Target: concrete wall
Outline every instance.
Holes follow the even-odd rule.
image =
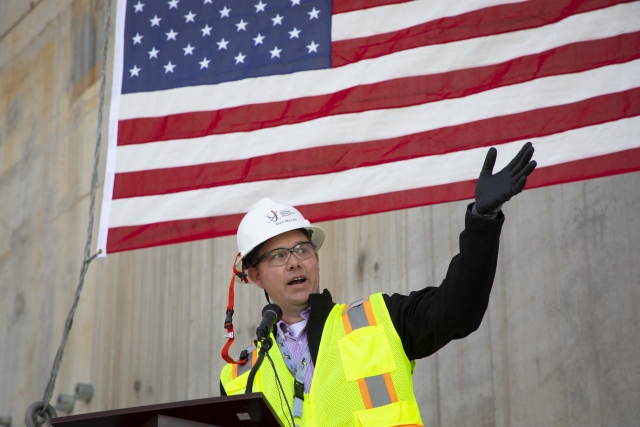
[[[527,191],[504,206],[507,219],[503,232],[499,266],[488,312],[480,329],[465,340],[454,342],[430,358],[419,361],[414,378],[425,426],[637,426],[640,418],[640,266],[640,173],[636,173]],[[0,3],[0,254],[0,416],[11,415],[20,426],[28,405],[42,397],[76,286],[85,241],[98,92],[104,1],[93,0],[24,2],[7,0]],[[91,265],[54,393],[71,393],[76,382],[90,382],[97,388],[91,404],[76,403],[75,414],[94,411],[218,395],[226,288],[235,250],[233,237],[111,255]],[[337,301],[349,302],[371,292],[403,292],[439,284],[456,249],[466,201],[320,224],[327,230],[327,242],[321,252],[322,285],[330,290]],[[236,288],[238,349],[251,337],[265,297],[257,288],[247,285]]]

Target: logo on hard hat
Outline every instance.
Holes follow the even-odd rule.
[[[264,216],[269,220],[268,223],[275,222],[278,220],[278,216],[276,212],[277,211],[270,211],[271,215],[268,214]]]

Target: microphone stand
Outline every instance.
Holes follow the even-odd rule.
[[[252,393],[252,388],[255,376],[262,363],[267,352],[269,351],[273,344],[273,341],[269,335],[266,336],[260,340],[261,345],[258,354],[258,358],[254,366],[252,367],[247,380],[247,385],[245,390],[245,394]],[[257,346],[258,341],[257,339],[256,344]]]

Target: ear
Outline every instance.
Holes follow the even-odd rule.
[[[261,277],[259,271],[257,267],[251,267],[247,272],[247,273],[249,277],[259,288],[264,289],[264,287],[261,281]]]

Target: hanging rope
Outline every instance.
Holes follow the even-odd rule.
[[[106,83],[106,70],[111,10],[111,0],[106,0],[106,6],[104,30],[104,42],[102,54],[102,62],[101,77],[95,147],[93,168],[90,193],[89,221],[87,231],[87,237],[78,285],[75,294],[74,300],[64,326],[62,341],[56,354],[48,383],[42,401],[34,402],[28,409],[25,415],[25,420],[27,427],[39,427],[44,423],[57,416],[55,409],[49,403],[52,395],[59,370],[64,349],[66,345],[83,286],[86,273],[90,263],[101,251],[91,256],[90,252],[94,222],[95,201],[98,183],[98,168],[101,140],[105,89]]]

